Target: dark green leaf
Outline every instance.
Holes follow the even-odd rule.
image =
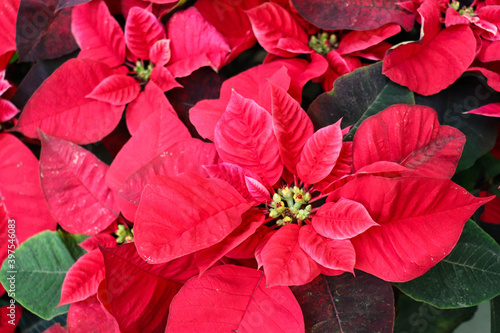
[[[85,251],[77,245],[76,241],[72,235],[66,233],[45,231],[32,237],[20,245],[15,252],[15,262],[5,261],[0,271],[0,281],[8,292],[11,284],[8,278],[15,276],[14,298],[25,308],[42,318],[48,320],[58,315],[66,313],[69,309],[69,305],[57,307],[60,300],[62,283],[68,270]]]
[[[392,332],[394,320],[394,296],[390,284],[364,272],[356,271],[356,277],[348,273],[334,277],[329,277],[321,275],[309,284],[291,288],[303,310],[306,332],[323,333],[348,332],[352,333],[371,332]]]
[[[438,112],[441,124],[453,126],[461,131],[466,135],[467,139],[461,159],[457,168],[457,171],[465,170],[474,164],[477,159],[492,149],[495,143],[500,119],[470,114],[463,113],[487,104],[500,102],[500,95],[488,86],[484,78],[476,74],[468,73],[448,88],[435,95],[424,97],[426,96],[415,95],[416,104],[425,105],[432,107]]]
[[[491,311],[491,333],[500,333],[500,297],[496,297],[490,301]]]
[[[429,304],[415,301],[404,295],[400,295],[397,304],[396,309],[398,313],[396,317],[394,332],[397,333],[450,333],[463,322],[471,319],[476,311],[477,307],[472,307],[456,309],[439,309]]]
[[[350,125],[354,125],[346,139],[351,140],[357,128],[364,119],[381,111],[394,104],[414,104],[414,94],[408,89],[390,81],[386,76],[382,75],[382,63],[380,62],[372,65],[360,68],[339,78],[335,81],[333,90],[322,94],[312,103],[308,110],[310,116],[316,129],[324,127],[334,123],[343,117],[342,127],[346,127]]]
[[[500,246],[470,219],[466,224],[460,239],[452,252],[440,262],[423,275],[409,282],[396,284],[399,289],[414,299],[426,302],[440,308],[456,308],[473,306],[491,299],[500,294]]]

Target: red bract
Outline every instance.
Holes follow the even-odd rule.
[[[301,309],[291,291],[286,287],[266,288],[266,278],[261,271],[248,268],[230,265],[226,265],[210,270],[201,277],[192,279],[181,289],[172,302],[166,333],[183,332],[220,332],[225,331],[254,332],[262,330],[269,332],[304,332],[304,322]]]
[[[88,332],[89,327],[92,327],[93,331],[99,333],[118,333],[120,330],[116,321],[103,307],[96,296],[91,296],[85,300],[74,303],[70,306],[67,319],[67,327],[70,332],[80,333],[84,333]]]
[[[111,67],[116,67],[122,65],[125,60],[125,45],[123,33],[119,25],[111,15],[104,1],[92,1],[92,2],[75,7],[72,13],[72,31],[81,50],[78,57],[83,58],[96,60],[105,63]]]
[[[186,173],[175,177],[157,176],[147,185],[143,193],[137,214],[134,229],[135,240],[139,254],[144,258],[153,263],[167,262],[209,247],[220,242],[242,223],[241,216],[250,206],[229,184],[217,179],[206,179],[194,174]]]
[[[448,254],[457,242],[466,221],[478,207],[491,200],[491,198],[483,199],[475,198],[462,188],[448,180],[410,177],[396,178],[384,178],[372,176],[365,176],[352,180],[328,197],[328,201],[337,201],[343,198],[355,201],[363,205],[373,218],[380,226],[371,228],[352,239],[356,254],[356,268],[360,269],[389,281],[404,282],[420,276]]]
[[[16,236],[20,244],[33,235],[46,230],[55,230],[56,223],[50,214],[42,190],[40,182],[39,162],[33,154],[24,144],[11,134],[2,133],[0,136],[0,145],[2,149],[0,153],[0,192],[7,211],[8,217],[16,221]]]
[[[66,141],[47,136],[41,132],[42,150],[40,160],[40,175],[45,197],[53,216],[64,229],[74,234],[96,234],[107,228],[118,216],[119,211],[112,192],[105,182],[105,175],[109,167],[88,151],[81,147]]]
[[[450,179],[455,172],[466,138],[459,130],[449,126],[440,126],[436,112],[431,108],[423,106],[401,105],[393,105],[386,110],[370,118],[369,122],[363,123],[359,128],[353,144],[353,164],[355,172],[363,167],[379,161],[387,161],[399,163],[404,166],[416,170],[421,176]],[[401,127],[397,124],[406,124]]]
[[[413,91],[423,95],[431,95],[437,93],[452,84],[461,76],[474,60],[476,47],[476,40],[470,27],[463,25],[452,26],[440,31],[440,11],[437,2],[429,0],[424,2],[418,10],[422,20],[421,38],[418,42],[404,43],[390,50],[384,59],[383,68],[383,73],[393,81],[407,87]]]
[[[170,302],[182,285],[171,280],[172,270],[167,266],[150,265],[140,258],[136,252],[134,244],[124,244],[114,248],[101,248],[104,257],[106,272],[106,288],[99,291],[99,299],[104,306],[116,319],[120,328],[120,332],[134,333],[145,332],[163,332],[166,325]]]
[[[217,31],[215,27],[205,20],[194,6],[188,9],[177,13],[170,19],[167,27],[168,33],[168,37],[172,42],[172,58],[168,70],[172,72],[175,77],[182,77],[187,76],[200,67],[209,66],[216,70],[220,69],[225,63],[227,55],[230,51],[230,47],[225,38]]]
[[[90,99],[86,97],[106,78],[113,74],[112,69],[103,63],[81,59],[72,59],[65,63],[52,74],[40,87],[30,99],[21,114],[16,130],[31,138],[38,138],[38,128],[48,135],[60,138],[80,144],[86,144],[98,141],[110,133],[117,126],[125,106],[115,106],[108,103]]]

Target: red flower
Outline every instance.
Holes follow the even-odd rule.
[[[224,163],[205,167],[211,180],[192,173],[175,176],[157,176],[145,187],[137,213],[134,231],[138,253],[152,263],[166,262],[194,253],[200,272],[204,271],[225,255],[243,259],[251,243],[259,266],[263,266],[268,286],[306,284],[321,273],[335,275],[358,268],[390,281],[406,281],[421,275],[447,255],[456,243],[466,221],[478,207],[489,200],[475,198],[449,180],[458,162],[465,139],[457,129],[439,125],[435,111],[427,107],[396,105],[366,120],[359,128],[352,143],[343,143],[340,122],[314,132],[312,123],[299,104],[280,87],[271,83],[271,112],[233,91],[226,110],[216,125],[214,139],[216,148]]]

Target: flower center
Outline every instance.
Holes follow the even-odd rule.
[[[153,69],[153,65],[151,63],[146,67],[142,61],[137,61],[136,64],[136,68],[135,66],[134,71],[140,79],[144,81],[148,81],[151,75]]]
[[[325,56],[333,49],[338,48],[339,44],[337,36],[333,33],[323,32],[311,36],[308,45],[314,50],[318,53]]]
[[[269,206],[269,216],[273,218],[277,218],[276,224],[280,226],[287,225],[293,223],[298,223],[307,219],[311,212],[312,206],[307,204],[311,199],[311,194],[303,189],[299,188],[296,186],[292,188],[287,187],[278,189],[276,193],[274,193],[272,201]]]
[[[475,15],[475,12],[473,7],[469,7],[465,6],[460,7],[460,2],[455,0],[454,0],[450,3],[450,7],[458,11],[460,15],[466,15],[472,17],[476,16]]]
[[[118,224],[118,229],[115,233],[118,237],[115,241],[119,244],[126,243],[130,243],[134,241],[133,230],[127,228],[122,224]]]

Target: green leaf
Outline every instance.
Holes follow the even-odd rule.
[[[382,75],[382,62],[357,69],[351,73],[345,75],[339,78],[335,81],[333,90],[322,94],[310,105],[308,112],[313,122],[316,129],[324,127],[334,123],[343,117],[342,127],[354,125],[345,140],[351,140],[357,128],[364,119],[381,111],[394,104],[415,104],[414,96],[413,92],[408,89],[390,81],[386,76]]]
[[[485,79],[481,76],[471,73],[467,73],[458,80],[451,86],[437,94],[430,96],[425,96],[415,95],[416,104],[429,106],[435,109],[438,113],[441,124],[453,126],[461,131],[466,135],[467,139],[463,152],[462,157],[457,167],[457,171],[465,170],[474,164],[477,159],[492,149],[495,143],[498,127],[500,120],[495,118],[463,113],[487,104],[500,102],[500,95],[488,86]]]
[[[68,312],[69,305],[62,306],[56,308],[60,300],[62,283],[68,270],[85,251],[77,245],[75,238],[71,235],[66,233],[45,231],[32,237],[23,243],[15,251],[15,263],[5,260],[0,271],[0,281],[8,292],[11,284],[9,278],[15,275],[15,290],[12,296],[25,308],[42,318],[48,320],[58,315]]]
[[[361,271],[355,271],[356,277],[349,273],[333,277],[321,275],[310,283],[300,286],[290,287],[303,311],[306,332],[317,333],[333,333],[350,332],[354,333],[371,332],[391,332],[394,324],[394,296],[391,284]]]
[[[422,332],[431,333],[450,333],[462,323],[472,318],[477,309],[477,306],[457,309],[439,309],[429,304],[415,301],[404,295],[400,295],[397,303],[396,310],[398,314],[395,322],[394,333],[418,333]]]
[[[439,308],[456,308],[473,306],[489,300],[500,294],[500,246],[473,221],[469,220],[466,224],[460,239],[452,252],[435,266],[422,276],[405,283],[395,284],[398,288],[413,299],[431,304]]]
[[[500,333],[500,297],[496,297],[490,301],[491,311],[491,333]]]

